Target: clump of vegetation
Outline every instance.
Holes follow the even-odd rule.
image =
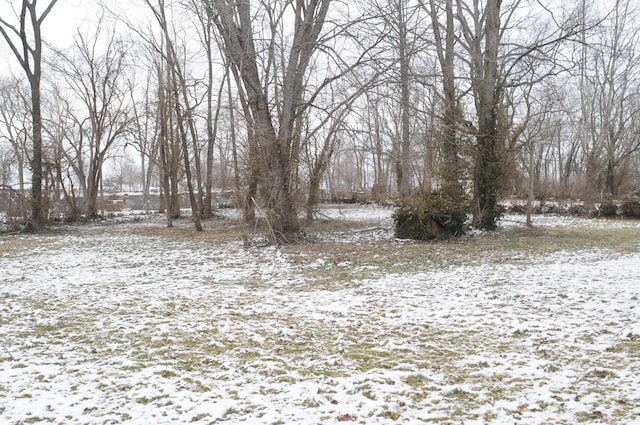
[[[613,200],[606,200],[602,202],[598,211],[600,217],[610,218],[617,217],[618,213],[618,207]]]
[[[587,217],[591,216],[591,212],[583,207],[582,205],[571,205],[567,210],[567,214],[572,216],[583,217]]]
[[[513,204],[506,206],[505,205],[505,210],[507,213],[514,214],[526,214],[526,206],[519,204],[515,203],[517,204]]]
[[[629,218],[640,219],[640,199],[636,198],[626,198],[622,203],[620,209],[621,213],[624,217]]]
[[[404,239],[425,240],[444,239],[464,235],[467,227],[469,208],[469,201],[461,194],[452,194],[439,191],[433,191],[429,193],[419,193],[411,197],[397,201],[397,209],[392,216],[394,222],[395,236]]]

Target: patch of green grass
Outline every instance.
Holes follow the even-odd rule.
[[[304,400],[299,404],[300,407],[309,408],[316,408],[321,406],[321,403],[314,399],[308,398]]]
[[[538,263],[551,254],[563,251],[572,251],[598,249],[618,253],[637,252],[639,248],[637,241],[640,240],[640,228],[634,227],[600,229],[596,227],[587,230],[576,228],[540,228],[533,230],[524,229],[499,231],[482,236],[466,237],[444,242],[404,242],[400,245],[394,241],[349,243],[337,242],[324,242],[309,244],[301,244],[283,248],[283,252],[290,254],[290,257],[303,258],[309,263],[313,263],[320,259],[324,261],[325,266],[309,270],[308,278],[316,284],[321,283],[331,285],[349,278],[354,280],[394,273],[424,272],[425,268],[441,268],[451,264],[464,265],[476,265],[486,263],[509,264]],[[334,264],[341,264],[341,267],[327,267]],[[567,295],[560,293],[559,298]]]
[[[600,421],[602,420],[604,415],[600,412],[599,411],[587,412],[582,411],[576,413],[575,416],[576,421],[580,423],[591,423],[595,421]]]
[[[142,370],[146,368],[146,365],[141,363],[134,363],[136,364],[127,365],[120,367],[123,369],[122,370],[130,372],[137,372]]]
[[[389,410],[385,410],[378,416],[396,421],[399,420],[401,416],[401,414],[397,412]]]
[[[208,386],[204,385],[201,381],[197,380],[194,380],[194,379],[187,376],[183,378],[184,382],[191,385],[191,390],[195,392],[207,392],[211,390]]]
[[[24,419],[19,423],[22,424],[31,424],[47,422],[51,423],[55,421],[55,418],[50,418],[34,417],[30,417],[25,419]]]
[[[444,392],[444,397],[448,398],[459,399],[467,399],[471,397],[470,393],[458,387],[457,387],[445,393]]]
[[[223,417],[227,417],[233,415],[238,414],[239,412],[236,408],[232,407],[230,407],[224,412]]]
[[[561,370],[561,368],[552,363],[547,363],[547,364],[543,366],[543,370],[548,373],[553,373],[557,372]]]
[[[196,415],[191,419],[190,423],[191,422],[197,422],[201,421],[206,418],[210,416],[208,413],[201,413]]]
[[[374,369],[390,369],[397,365],[397,361],[395,359],[406,357],[400,353],[381,351],[376,350],[370,344],[357,344],[346,347],[343,356],[346,360],[354,363],[359,370],[364,372]]]
[[[376,395],[370,390],[364,390],[363,392],[362,390],[362,395],[366,398],[371,400],[374,401],[377,399]]]
[[[151,403],[152,399],[145,396],[137,398],[136,397],[135,401],[140,404],[144,404],[145,405]]]
[[[498,416],[495,412],[491,411],[487,411],[483,414],[482,419],[486,422],[490,422],[498,418]]]
[[[275,372],[274,370],[274,375],[278,376],[278,382],[288,384],[294,384],[298,382],[298,381],[299,380],[292,376],[288,375],[289,372],[284,370],[276,370]]]
[[[421,374],[414,374],[407,376],[404,380],[404,382],[408,385],[414,388],[417,388],[425,386],[428,384],[429,380],[427,377]]]
[[[239,355],[239,357],[243,359],[248,361],[260,359],[262,356],[262,354],[256,351],[242,351]]]
[[[607,379],[612,379],[617,377],[617,375],[613,372],[608,370],[596,369],[591,371],[586,375],[588,378]]]
[[[173,371],[164,369],[158,372],[155,372],[162,377],[167,379],[169,378],[173,378],[179,376],[178,374]]]

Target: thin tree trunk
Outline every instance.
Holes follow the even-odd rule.
[[[455,32],[453,6],[452,0],[447,0],[445,5],[446,23],[444,42],[443,48],[442,37],[437,19],[438,15],[435,6],[434,0],[430,1],[432,22],[437,45],[437,51],[443,77],[444,110],[443,123],[443,162],[441,170],[441,175],[443,183],[443,190],[453,195],[459,193],[459,177],[457,129],[458,121],[457,101],[455,90],[455,77],[454,58]]]
[[[399,188],[401,197],[406,197],[410,195],[412,187],[411,158],[410,109],[410,89],[409,85],[410,71],[407,29],[406,5],[404,0],[399,0],[397,4],[398,6],[399,28],[399,50],[400,72],[401,98],[401,141],[399,175]]]
[[[325,142],[321,153],[312,169],[310,177],[308,198],[307,203],[307,221],[312,221],[319,199],[320,184],[323,176],[330,162],[334,149],[333,134],[330,134]]]
[[[593,155],[588,155],[585,170],[585,188],[583,194],[583,208],[588,211],[595,211],[595,204],[598,192],[597,187],[599,165]]]
[[[161,66],[158,66],[159,89],[158,94],[158,119],[160,128],[159,135],[159,149],[161,165],[161,174],[163,190],[161,196],[161,200],[160,209],[164,207],[167,221],[167,227],[173,227],[173,199],[170,175],[171,173],[169,160],[166,149],[168,145],[168,130],[167,107],[165,95],[164,78],[164,71]]]

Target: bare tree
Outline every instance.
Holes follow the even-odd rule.
[[[418,126],[415,118],[417,110],[415,106],[417,99],[415,85],[419,77],[414,63],[418,55],[426,50],[427,41],[423,39],[425,17],[417,3],[406,0],[394,0],[392,1],[371,1],[367,11],[373,23],[371,31],[383,35],[383,49],[378,52],[378,66],[386,70],[380,78],[380,83],[387,85],[390,89],[388,95],[394,99],[387,100],[398,103],[393,108],[398,116],[394,118],[397,122],[393,139],[395,143],[394,167],[398,193],[404,197],[411,195],[414,184],[416,172],[414,165],[414,148]]]
[[[188,8],[193,10],[197,17],[200,28],[198,34],[206,55],[207,63],[206,91],[206,173],[202,213],[205,218],[210,218],[212,214],[212,207],[214,168],[214,151],[219,125],[219,120],[222,108],[223,93],[229,72],[229,63],[225,60],[223,75],[218,86],[217,96],[215,96],[214,79],[216,70],[215,61],[216,46],[217,42],[214,30],[215,26],[215,16],[212,3],[208,1],[196,0],[188,0]]]
[[[131,110],[133,117],[132,139],[131,146],[140,153],[140,171],[141,183],[143,194],[143,203],[145,211],[149,210],[150,191],[154,174],[156,170],[162,167],[158,153],[159,147],[159,126],[156,119],[157,115],[157,106],[153,100],[154,86],[155,82],[152,79],[153,71],[148,71],[144,79],[145,83],[140,94],[142,99],[136,99],[136,88],[140,86],[135,74],[128,82]]]
[[[318,121],[318,125],[308,125],[306,131],[303,132],[304,144],[307,154],[309,180],[307,202],[307,220],[312,221],[319,199],[320,187],[323,177],[329,166],[334,152],[340,141],[341,133],[347,127],[346,118],[350,113],[354,102],[365,93],[374,79],[369,78],[359,85],[357,82],[346,83],[351,87],[358,88],[352,92],[346,87],[332,87],[328,98],[329,104],[322,109],[327,111],[326,116],[317,118],[313,121]],[[340,102],[335,97],[341,97]]]
[[[22,202],[21,209],[21,214],[26,221],[29,214],[25,186],[25,178],[24,174],[26,165],[29,161],[29,153],[27,148],[30,130],[32,125],[32,121],[30,115],[30,108],[28,104],[28,96],[23,93],[29,89],[24,88],[24,83],[16,79],[9,79],[0,81],[0,119],[3,129],[0,133],[4,133],[2,138],[7,140],[13,152],[13,157],[16,163],[16,168],[18,180],[18,188],[17,192]]]
[[[161,210],[166,207],[167,227],[173,227],[173,218],[178,218],[180,213],[179,208],[180,203],[179,198],[178,179],[180,155],[180,147],[175,145],[175,140],[173,126],[171,98],[168,94],[164,61],[158,60],[156,64],[158,80],[158,88],[157,100],[158,104],[156,121],[159,128],[158,135],[158,139],[163,191],[164,200],[161,196]]]
[[[397,168],[398,172],[399,190],[401,196],[409,196],[412,190],[411,149],[411,99],[410,94],[411,72],[411,60],[415,53],[414,41],[410,38],[412,15],[416,14],[417,8],[410,8],[406,0],[398,0],[391,6],[395,8],[395,18],[397,34],[397,44],[399,67],[401,122],[400,164]]]
[[[536,84],[562,71],[562,64],[557,60],[559,48],[563,42],[575,40],[576,36],[583,32],[575,18],[575,13],[569,13],[564,21],[557,19],[553,12],[539,3],[525,5],[539,9],[537,13],[532,13],[530,17],[521,12],[526,3],[519,0],[512,2],[503,11],[502,0],[489,0],[482,6],[476,1],[457,0],[457,17],[461,27],[462,37],[458,39],[466,54],[464,59],[470,74],[470,90],[472,94],[478,122],[474,130],[476,142],[474,172],[474,225],[486,229],[494,229],[501,210],[497,203],[504,184],[504,144],[509,135],[511,123],[505,117],[505,90],[510,87]],[[520,20],[534,19],[539,26],[524,37],[517,31],[510,33]],[[550,25],[542,25],[548,21]]]
[[[639,76],[640,56],[637,52],[640,41],[640,27],[635,23],[639,14],[633,7],[634,3],[628,0],[617,0],[603,25],[591,34],[592,43],[586,43],[586,31],[582,36],[579,89],[581,110],[579,121],[585,170],[583,198],[585,210],[594,210],[597,195],[603,189],[610,195],[617,195],[622,179],[625,161],[640,148],[634,123],[640,114],[638,102],[637,87]],[[587,3],[583,0],[582,9],[583,26],[587,24]]]
[[[384,101],[385,95],[379,92],[383,89],[377,86],[376,90],[371,90],[366,93],[366,104],[362,113],[363,117],[360,121],[363,127],[360,133],[363,139],[361,144],[369,150],[373,166],[374,176],[372,188],[372,195],[375,200],[381,200],[389,190],[390,164],[389,149],[385,140],[385,133],[388,133],[387,124],[384,114]]]
[[[478,120],[476,160],[474,170],[474,196],[475,202],[474,225],[489,230],[495,229],[499,215],[497,203],[503,174],[503,165],[501,155],[502,141],[499,129],[498,115],[502,97],[498,71],[498,57],[501,34],[501,10],[502,0],[487,0],[485,7],[481,10],[477,1],[472,7],[462,0],[457,0],[457,15],[463,29],[464,42],[465,48],[469,54],[468,61],[471,77],[471,87],[473,91]]]
[[[85,133],[71,104],[73,99],[62,94],[67,93],[66,86],[63,90],[56,81],[49,81],[51,88],[48,93],[43,121],[47,124],[44,127],[48,141],[47,150],[47,165],[58,194],[53,198],[60,201],[62,193],[63,204],[65,208],[63,213],[66,220],[75,221],[79,219],[82,212],[79,200],[81,193],[86,198],[87,186],[85,170],[88,159],[84,144],[85,138]]]
[[[172,71],[167,59],[166,35],[169,33],[168,22],[160,13],[160,9],[164,10],[164,2],[157,4],[147,2],[156,23],[164,22],[167,26],[167,31],[162,30],[158,39],[153,23],[129,22],[124,14],[112,13],[119,19],[123,21],[136,37],[143,41],[147,49],[147,54],[142,56],[146,61],[154,84],[149,83],[149,91],[153,92],[146,101],[146,111],[152,122],[157,154],[155,161],[158,165],[160,177],[159,212],[165,213],[167,221],[167,227],[173,227],[173,219],[180,217],[181,213],[180,187],[183,171],[180,164],[183,159],[182,139],[179,137],[176,120],[185,118],[178,113],[179,107],[176,101],[180,98],[178,89],[177,95],[173,84]],[[139,111],[136,116],[141,116]]]
[[[86,181],[85,213],[91,218],[98,215],[98,198],[103,175],[103,165],[113,145],[129,131],[130,121],[129,113],[130,106],[126,91],[125,76],[128,71],[127,56],[128,47],[123,41],[117,38],[113,30],[103,35],[103,23],[102,18],[94,33],[88,37],[78,31],[73,51],[68,54],[59,54],[61,61],[53,66],[61,72],[63,77],[83,107],[83,111],[78,112],[78,122],[82,124],[82,131],[87,135],[88,159],[89,163]],[[100,47],[103,42],[107,42],[103,52]]]
[[[235,2],[224,0],[213,0],[216,16],[216,25],[223,39],[225,51],[239,78],[251,115],[252,132],[260,149],[261,160],[266,176],[269,210],[268,219],[271,224],[276,242],[288,242],[299,229],[293,179],[298,160],[296,156],[295,129],[296,121],[306,106],[302,101],[305,75],[312,57],[319,44],[319,39],[332,0],[297,0],[292,3],[293,13],[293,34],[288,60],[283,65],[284,71],[280,88],[281,102],[275,110],[270,107],[269,96],[259,70],[254,32],[252,26],[251,5],[249,1]]]
[[[43,11],[39,14],[37,8],[37,0],[22,0],[20,8],[16,13],[18,24],[12,24],[3,17],[0,17],[0,32],[12,51],[26,75],[31,89],[31,104],[33,151],[31,162],[32,174],[32,188],[31,192],[32,202],[31,220],[33,225],[37,227],[47,218],[43,208],[42,185],[43,172],[42,159],[42,127],[41,104],[42,46],[42,35],[41,30],[42,24],[58,0],[50,0],[46,5]]]
[[[454,46],[456,42],[455,25],[455,18],[453,6],[453,0],[445,0],[444,5],[445,23],[443,29],[440,20],[440,10],[434,0],[429,0],[429,12],[431,17],[437,58],[442,75],[442,95],[443,113],[437,115],[442,124],[442,146],[443,156],[441,169],[442,189],[451,195],[459,194],[459,181],[460,177],[458,151],[459,150],[458,131],[462,118],[456,93],[455,56]]]
[[[184,164],[184,168],[194,227],[199,231],[203,230],[201,222],[201,204],[196,197],[193,185],[192,172],[189,156],[189,146],[188,139],[190,138],[195,150],[198,143],[192,108],[189,99],[186,77],[169,30],[170,23],[167,18],[164,0],[158,0],[156,5],[149,0],[144,0],[151,11],[161,30],[164,48],[163,55],[167,65],[167,75],[174,108],[171,112],[175,114],[177,132],[180,142]],[[199,165],[199,154],[195,160]],[[202,192],[199,191],[198,199]]]

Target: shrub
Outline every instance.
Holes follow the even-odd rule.
[[[397,208],[392,217],[394,221],[395,236],[399,238],[421,240],[445,239],[455,236],[459,236],[465,233],[469,207],[467,199],[462,195],[452,195],[437,191],[427,193],[419,193],[410,198],[401,200],[396,203]]]
[[[606,218],[616,217],[618,214],[618,206],[611,200],[606,200],[604,201],[603,201],[598,210],[598,213],[600,217],[608,217]]]
[[[541,203],[542,213],[545,214],[560,214],[563,212],[563,208],[557,203],[553,202],[547,204]]]
[[[506,209],[508,213],[513,214],[526,214],[527,209],[525,205],[517,204],[513,204],[506,208]]]
[[[633,218],[637,219],[640,218],[640,199],[634,198],[627,198],[622,202],[621,207],[621,215],[627,218]]]
[[[590,216],[590,212],[581,205],[570,205],[567,210],[567,214],[568,214],[572,216],[584,217],[588,217]]]

